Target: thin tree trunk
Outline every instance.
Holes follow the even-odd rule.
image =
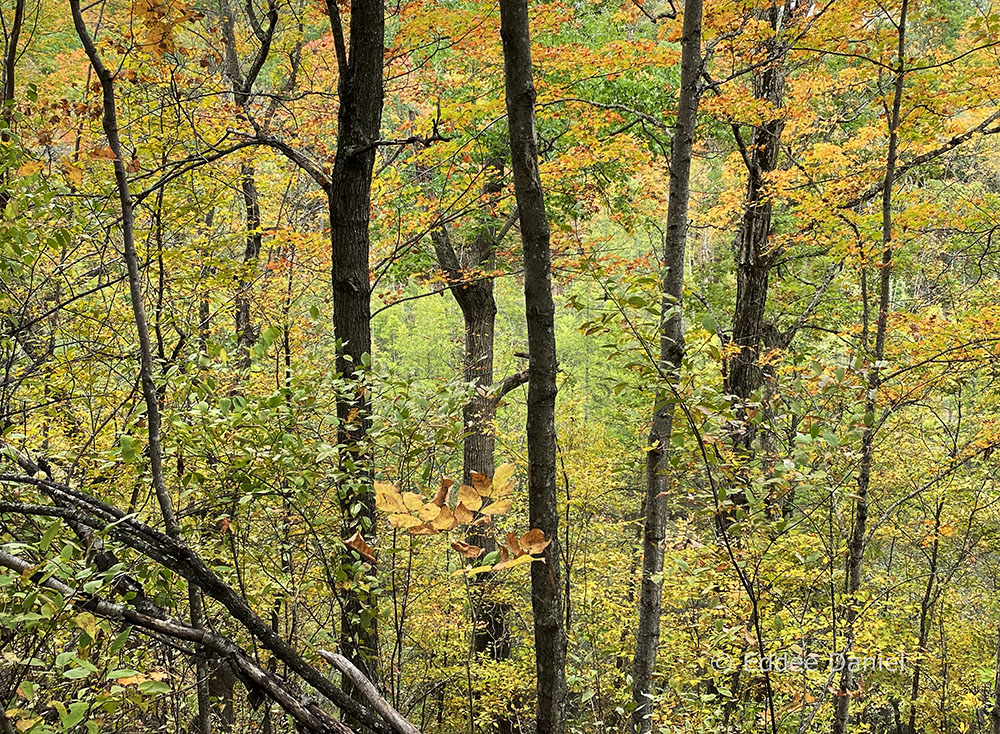
[[[684,347],[682,305],[692,152],[702,88],[699,82],[702,71],[701,44],[702,0],[689,0],[685,5],[682,36],[681,81],[675,127],[671,150],[667,221],[663,247],[664,269],[662,293],[659,365],[662,380],[669,381],[669,387],[662,384],[657,388],[646,456],[646,490],[643,504],[645,515],[642,536],[642,576],[639,600],[639,615],[635,652],[632,665],[633,729],[644,734],[652,730],[651,682],[658,652],[662,606],[662,578],[669,484],[667,478],[669,448],[674,414],[673,390],[678,382]]]
[[[990,721],[992,734],[1000,734],[1000,628],[998,628],[996,645],[995,664],[995,670],[993,694],[993,706],[990,713]]]
[[[942,498],[937,504],[933,530],[934,536],[931,549],[928,578],[921,604],[919,623],[917,655],[913,670],[908,725],[907,730],[908,734],[915,734],[916,704],[916,699],[919,694],[922,668],[922,662],[926,653],[930,629],[929,621],[931,608],[934,602],[934,591],[937,578],[938,555],[940,542],[941,515],[944,503]]]
[[[147,318],[143,299],[142,280],[134,237],[134,212],[119,131],[113,76],[103,63],[84,21],[78,0],[69,0],[75,28],[102,89],[103,103],[102,125],[110,148],[114,155],[113,165],[121,213],[123,257],[126,263],[131,303],[139,340],[140,382],[146,408],[148,445],[147,449],[153,486],[167,535],[177,541],[181,538],[180,528],[169,492],[166,486],[162,462],[161,421],[158,391],[154,379],[154,362]],[[211,729],[209,698],[202,691],[201,671],[199,668],[198,695],[198,729],[201,734],[210,734]],[[200,628],[202,602],[200,590],[192,585],[188,587],[191,606],[192,627]]]
[[[565,671],[567,633],[564,628],[558,528],[559,521],[556,486],[556,448],[555,415],[557,365],[548,221],[538,163],[530,39],[530,27],[526,0],[500,0],[501,32],[504,55],[506,104],[515,190],[523,248],[525,305],[529,353],[529,383],[527,405],[528,494],[530,527],[541,530],[550,543],[544,552],[544,561],[531,564],[532,604],[536,662],[537,730],[538,734],[564,734],[567,693]]]
[[[370,425],[370,402],[364,380],[371,354],[369,254],[369,230],[372,177],[384,99],[383,54],[385,20],[383,0],[354,0],[350,6],[350,55],[343,37],[340,12],[335,0],[326,3],[333,31],[340,73],[337,148],[328,194],[332,255],[332,282],[334,335],[337,341],[337,370],[354,385],[353,394],[337,400],[338,441],[342,448],[339,463],[347,478],[339,489],[345,539],[358,532],[371,544],[376,530],[374,498],[371,488],[371,463],[367,435]],[[363,614],[373,601],[352,591],[344,601],[341,618],[341,644],[343,654],[373,682],[377,676],[378,637],[374,617],[366,623]],[[350,552],[345,557],[345,563],[353,563]]]
[[[858,607],[854,598],[860,588],[867,527],[868,501],[876,428],[876,401],[881,381],[881,363],[884,358],[890,296],[892,253],[892,197],[898,150],[898,131],[905,74],[905,37],[908,0],[902,0],[898,26],[897,65],[895,72],[893,104],[889,114],[889,141],[882,197],[882,257],[879,275],[880,284],[879,309],[877,318],[875,346],[870,365],[865,406],[865,429],[863,434],[855,504],[855,515],[846,567],[848,602],[845,618],[848,646],[854,640],[854,626],[858,617]],[[842,674],[834,708],[833,734],[846,734],[851,692],[854,685],[852,670],[847,665]]]
[[[249,367],[252,349],[257,337],[257,331],[252,321],[250,310],[252,299],[251,291],[262,245],[261,220],[259,197],[256,184],[254,167],[243,163],[241,167],[241,189],[244,206],[246,231],[242,267],[237,282],[235,326],[240,365],[244,368]]]

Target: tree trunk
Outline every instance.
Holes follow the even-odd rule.
[[[776,170],[784,121],[780,116],[753,129],[749,149],[742,144],[738,129],[734,129],[748,173],[746,202],[736,244],[737,291],[732,326],[732,341],[739,349],[730,362],[727,383],[729,393],[736,397],[741,417],[745,417],[743,406],[762,385],[763,376],[759,360],[760,345],[764,331],[764,318],[770,270],[776,258],[769,246],[773,201],[765,189],[768,174]],[[774,62],[753,75],[753,91],[756,98],[767,101],[777,110],[783,103],[784,70],[780,63]],[[749,450],[756,433],[748,423],[741,430],[736,442]],[[776,34],[780,25],[779,6],[773,2],[768,12],[771,28]],[[779,51],[777,41],[771,40],[766,45],[766,52],[772,56]]]
[[[865,429],[863,434],[855,504],[855,516],[846,568],[848,603],[845,619],[848,643],[853,642],[855,624],[858,617],[858,607],[853,598],[860,588],[863,556],[866,540],[868,501],[876,428],[876,401],[881,381],[881,363],[884,358],[890,296],[892,253],[892,197],[898,150],[898,131],[905,74],[905,37],[908,0],[902,0],[898,27],[897,66],[895,71],[894,94],[889,121],[889,139],[882,199],[882,258],[879,276],[880,284],[879,307],[876,325],[876,340],[868,375],[868,388],[865,401]],[[851,692],[854,684],[852,671],[845,666],[835,700],[833,734],[846,734]]]
[[[532,74],[529,18],[526,0],[500,0],[501,32],[504,55],[506,103],[515,191],[523,247],[525,304],[529,354],[529,384],[527,402],[528,495],[530,527],[540,529],[551,543],[544,551],[544,561],[531,564],[532,605],[535,641],[537,710],[536,731],[540,734],[562,734],[565,730],[566,698],[565,666],[567,639],[564,628],[558,529],[559,520],[555,479],[556,465],[555,403],[557,369],[548,221],[539,171],[534,109],[535,95]]]
[[[374,543],[375,523],[374,495],[371,490],[371,466],[367,435],[370,424],[370,403],[364,380],[371,354],[369,252],[369,230],[372,177],[384,98],[383,72],[384,10],[383,0],[354,0],[350,6],[350,56],[344,43],[338,6],[331,0],[327,6],[334,32],[340,73],[337,148],[328,194],[332,255],[332,282],[334,335],[337,341],[337,369],[343,377],[354,383],[353,394],[337,400],[338,442],[342,448],[339,463],[347,478],[339,489],[344,539],[358,532],[370,543]],[[372,681],[377,680],[377,630],[373,615],[363,614],[372,602],[352,591],[344,600],[341,618],[341,642],[343,654]],[[351,552],[346,553],[344,563],[353,563]]]
[[[916,712],[916,699],[919,694],[922,668],[922,662],[926,653],[930,629],[930,612],[935,600],[934,596],[935,584],[937,580],[938,562],[940,540],[941,518],[944,504],[943,499],[938,501],[936,509],[933,531],[934,537],[931,550],[928,576],[920,611],[919,624],[917,655],[914,665],[911,688],[909,715],[907,730],[908,734],[916,734],[915,726]]]
[[[241,269],[237,284],[237,291],[235,299],[235,327],[240,367],[250,367],[251,351],[257,338],[258,331],[253,325],[250,312],[252,297],[251,291],[262,245],[261,216],[258,191],[256,185],[254,167],[244,164],[241,167],[241,188],[245,214],[245,245]]]
[[[702,71],[701,44],[702,0],[689,0],[685,5],[682,39],[681,82],[671,154],[666,233],[663,244],[664,272],[662,284],[662,306],[659,365],[661,384],[657,387],[646,459],[646,490],[644,500],[645,516],[642,535],[642,574],[636,647],[632,665],[633,729],[644,734],[652,730],[651,682],[658,652],[662,598],[663,547],[667,520],[668,458],[674,411],[673,393],[678,381],[684,349],[683,323],[681,313],[690,185],[690,171],[698,108],[702,89],[699,82]]]

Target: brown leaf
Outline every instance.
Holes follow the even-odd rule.
[[[471,472],[471,476],[475,490],[481,495],[488,495],[492,484],[492,480],[484,474],[477,472]]]
[[[412,535],[435,535],[440,532],[424,522],[412,527],[408,528],[408,532]]]
[[[458,523],[458,522],[455,516],[447,506],[441,508],[439,513],[432,523],[433,527],[438,530],[449,530],[455,527]]]
[[[471,522],[473,518],[473,513],[460,502],[455,506],[454,515],[458,523],[463,524]]]
[[[364,558],[374,563],[376,560],[374,553],[374,549],[363,539],[359,532],[356,532],[349,540],[345,541],[345,545],[356,551]]]
[[[463,555],[465,558],[470,559],[478,558],[483,553],[484,549],[480,547],[472,545],[459,541],[455,541],[451,543],[451,547]]]
[[[516,555],[521,555],[522,553],[518,537],[514,532],[508,532],[505,538],[505,545]]]
[[[454,485],[454,481],[442,477],[440,486],[433,499],[433,503],[439,507],[443,507],[447,501],[450,489]]]
[[[551,543],[551,539],[546,539],[544,533],[539,529],[535,528],[530,530],[520,538],[520,546],[526,553],[534,555],[542,553]]]
[[[96,159],[114,160],[117,156],[113,152],[110,147],[92,148],[87,154],[89,158]]]

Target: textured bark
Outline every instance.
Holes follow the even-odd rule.
[[[747,192],[744,211],[736,243],[737,292],[732,325],[732,341],[739,349],[729,364],[727,388],[742,406],[762,386],[763,376],[759,361],[761,341],[764,334],[764,318],[770,270],[776,258],[769,245],[773,204],[771,197],[765,190],[768,175],[776,169],[784,121],[780,116],[753,129],[748,149],[738,139],[748,172]],[[754,97],[768,102],[777,110],[783,103],[784,69],[778,61],[765,66],[753,76]],[[779,6],[774,2],[768,11],[769,24],[776,33],[779,27]],[[738,440],[745,448],[750,448],[755,432],[746,426]],[[778,42],[773,40],[766,45],[766,51],[770,56],[779,53]]]
[[[689,0],[685,5],[682,36],[681,81],[671,153],[666,233],[663,244],[664,273],[662,283],[662,314],[658,371],[662,381],[668,381],[670,386],[659,385],[656,392],[646,458],[646,488],[643,506],[645,514],[642,535],[642,576],[639,599],[639,614],[635,653],[632,665],[633,729],[644,734],[652,730],[651,682],[658,652],[662,603],[662,578],[669,484],[667,480],[669,448],[674,416],[673,389],[679,379],[684,347],[682,305],[692,151],[701,92],[699,81],[702,71],[701,44],[702,0]]]
[[[528,494],[530,527],[540,529],[551,542],[544,552],[544,561],[531,564],[532,605],[536,662],[537,730],[538,734],[562,734],[565,730],[566,698],[565,666],[567,638],[564,628],[558,529],[559,522],[556,486],[556,448],[555,415],[557,365],[551,274],[551,261],[548,222],[538,164],[529,22],[526,0],[501,0],[500,7],[504,59],[506,103],[513,173],[524,258],[524,286],[529,358],[529,383],[527,405]]]
[[[853,642],[855,625],[859,614],[854,598],[860,588],[867,529],[868,499],[874,453],[874,442],[877,427],[875,413],[877,397],[881,382],[881,363],[884,358],[890,298],[892,254],[892,198],[898,151],[898,133],[902,96],[905,78],[905,42],[908,0],[902,0],[898,25],[897,52],[893,101],[888,120],[889,136],[885,174],[882,192],[882,229],[881,236],[882,256],[879,274],[879,308],[876,323],[876,334],[874,350],[871,357],[865,403],[866,425],[862,438],[861,459],[859,464],[854,519],[846,568],[848,600],[845,622],[848,642]],[[851,692],[854,686],[853,675],[848,666],[843,672],[834,706],[833,734],[845,734],[847,730]]]
[[[383,69],[384,7],[382,0],[353,0],[350,6],[350,46],[349,55],[344,41],[339,8],[333,0],[327,3],[337,52],[339,75],[339,98],[337,147],[328,194],[332,256],[332,283],[334,334],[338,344],[337,369],[344,377],[354,381],[353,394],[337,400],[338,440],[341,447],[340,467],[350,478],[339,488],[345,539],[358,532],[370,543],[374,543],[375,523],[374,495],[371,489],[371,466],[367,435],[370,424],[370,402],[362,379],[371,353],[369,256],[369,229],[372,176],[384,99]],[[351,592],[344,600],[341,621],[341,646],[343,654],[369,678],[377,679],[377,629],[374,623],[363,624],[359,616],[370,601]]]

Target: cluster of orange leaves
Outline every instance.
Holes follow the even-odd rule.
[[[491,525],[492,517],[508,512],[513,505],[509,497],[515,484],[513,464],[503,464],[497,468],[492,479],[483,473],[471,472],[472,485],[461,484],[451,498],[454,482],[443,477],[433,498],[427,502],[420,493],[400,490],[398,486],[385,482],[374,482],[376,508],[387,514],[388,523],[393,527],[404,529],[412,535],[434,535],[451,530],[459,526],[476,527]],[[540,529],[532,529],[520,536],[511,531],[499,545],[500,561],[494,565],[488,565],[457,571],[471,575],[486,571],[495,571],[544,559],[534,557],[544,551],[551,542]],[[468,560],[474,560],[483,554],[484,548],[466,542],[454,541],[450,546]],[[361,540],[352,538],[347,544],[358,549],[354,541]]]

